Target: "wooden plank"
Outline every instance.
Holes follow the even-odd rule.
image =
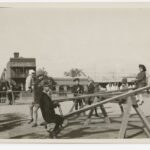
[[[126,137],[127,138],[132,138],[137,136],[143,133],[143,130],[141,130],[133,134]]]
[[[129,117],[128,126],[139,129],[141,129],[143,126],[136,125],[130,122],[130,118]],[[121,121],[111,118],[112,119],[110,119],[112,123],[114,122],[121,123]],[[131,116],[131,115],[130,114],[130,116]]]
[[[124,114],[122,121],[121,126],[119,133],[118,138],[124,138],[125,136],[126,131],[128,123],[129,117],[130,117],[130,113],[132,106],[132,104],[131,97],[128,97],[127,100],[127,102]]]
[[[145,126],[145,127],[150,134],[150,124],[147,119],[143,112],[141,110],[137,105],[137,107],[135,106],[133,107],[139,116],[142,121],[142,122]]]
[[[143,129],[148,138],[150,138],[150,134],[146,127],[143,128]]]
[[[75,99],[82,99],[91,97],[102,96],[108,96],[109,95],[110,96],[119,95],[123,94],[121,95],[126,94],[124,95],[126,96],[124,96],[119,98],[123,98],[131,95],[130,94],[131,91],[132,94],[136,94],[145,90],[150,89],[150,86],[147,86],[140,88],[133,91],[130,90],[134,90],[133,89],[121,90],[114,92],[116,91],[112,92],[113,91],[107,92],[100,93],[102,92],[100,92],[92,94],[81,95],[79,96],[73,97],[67,98],[69,97],[61,98],[54,98],[53,100],[58,102],[71,101]],[[126,95],[127,94],[128,92],[129,95]]]
[[[114,93],[97,93],[91,94],[83,95],[72,97],[57,98],[54,98],[51,100],[59,102],[72,101],[78,99],[90,98],[91,97],[101,96],[105,97],[106,96],[113,96],[122,94],[122,92],[118,92]]]
[[[64,118],[67,118],[73,116],[75,114],[79,114],[79,113],[87,111],[102,104],[105,104],[109,102],[115,101],[117,99],[125,98],[129,96],[133,95],[142,91],[150,88],[150,86],[145,86],[147,87],[140,88],[136,90],[127,92],[127,93],[120,94],[120,95],[109,98],[99,102],[93,104],[89,106],[85,106],[85,107],[79,110],[75,111],[71,113],[69,113],[64,116]],[[96,95],[95,95],[93,96],[98,96]]]

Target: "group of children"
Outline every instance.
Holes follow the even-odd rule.
[[[116,91],[124,89],[123,84],[128,81],[124,81],[128,79],[127,78],[123,78],[120,86],[119,85],[114,83],[110,83],[106,85],[106,91]],[[135,84],[133,83],[131,84],[127,84],[127,87],[130,89],[134,89],[135,88]]]
[[[48,124],[53,123],[56,125],[50,133],[52,137],[56,137],[63,125],[63,120],[64,122],[63,116],[59,115],[55,113],[55,108],[60,106],[59,105],[59,104],[54,102],[51,97],[52,89],[53,84],[52,84],[51,80],[49,80],[48,76],[44,74],[42,70],[40,70],[36,72],[36,76],[34,71],[30,71],[28,76],[26,80],[26,90],[27,92],[31,92],[33,91],[34,100],[30,106],[30,114],[31,118],[29,122],[30,123],[34,122],[33,123],[32,127],[36,127],[37,125],[38,110],[40,107],[42,114],[43,118],[45,122],[46,123],[44,123],[47,128]],[[139,65],[139,72],[137,76],[135,82],[135,89],[143,87],[147,85],[146,68],[144,65]],[[80,83],[80,79],[75,77],[74,82],[75,83],[72,88],[72,92],[74,95],[74,97],[76,97],[83,94],[84,93],[84,89],[82,85]],[[96,92],[96,89],[94,85],[94,81],[90,80],[89,81],[87,92],[87,94],[91,94]],[[84,105],[84,100],[80,98],[74,100],[75,106],[75,110],[81,109]],[[142,105],[144,101],[143,102],[142,94],[138,94],[137,96],[136,94],[137,101],[139,105]],[[122,89],[126,89],[128,88],[128,84],[126,79],[125,78],[122,82]],[[89,97],[86,103],[86,104],[90,105],[94,103],[94,99]],[[97,117],[98,115],[97,110],[95,108],[95,113]],[[123,105],[121,101],[120,106]]]

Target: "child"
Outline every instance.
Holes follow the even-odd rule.
[[[127,90],[128,89],[128,85],[127,78],[123,78],[122,80],[122,84],[120,88],[122,90]],[[120,101],[119,99],[119,104],[121,111],[122,115],[124,112],[123,104],[127,101],[125,99],[121,99]]]
[[[136,83],[136,88],[141,88],[147,85],[146,69],[146,67],[144,65],[140,64],[139,67],[139,73],[138,73],[135,81]],[[136,97],[138,104],[141,105],[144,103],[143,99],[142,94],[138,94]]]
[[[52,131],[51,133],[50,131],[50,135],[52,138],[56,138],[58,133],[60,132],[60,128],[62,125],[64,120],[62,116],[58,115],[55,113],[55,109],[53,108],[59,107],[59,104],[58,103],[54,103],[49,95],[50,88],[48,87],[50,86],[48,82],[46,80],[43,84],[43,91],[40,97],[40,107],[42,114],[43,117],[46,123],[49,124],[54,123],[55,125],[53,130]]]
[[[75,84],[72,88],[72,93],[73,93],[75,97],[80,95],[84,93],[84,89],[82,85],[80,83],[80,79],[78,78],[76,78],[73,80]],[[77,110],[83,108],[83,100],[81,99],[76,99],[75,101],[74,99],[75,106],[75,110]]]

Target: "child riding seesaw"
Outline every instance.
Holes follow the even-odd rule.
[[[40,107],[42,114],[43,117],[46,123],[45,127],[48,133],[49,133],[49,137],[52,138],[57,138],[58,133],[60,133],[60,131],[61,131],[64,126],[65,128],[64,120],[63,116],[61,115],[63,114],[59,115],[55,113],[55,108],[60,107],[59,103],[57,103],[53,101],[52,100],[50,94],[49,94],[51,90],[50,87],[51,86],[49,82],[48,81],[44,81],[43,84],[43,89],[40,99]]]

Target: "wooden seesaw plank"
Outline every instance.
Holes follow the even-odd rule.
[[[112,96],[121,94],[127,91],[131,90],[132,89],[127,89],[125,90],[112,91],[106,92],[99,92],[91,94],[86,94],[74,97],[75,96],[71,97],[59,98],[53,98],[53,101],[62,102],[66,101],[70,101],[78,99],[82,99],[87,98],[94,97],[98,96],[96,97],[101,96]]]
[[[121,128],[120,129],[118,138],[125,138],[125,135],[128,123],[130,115],[130,113],[132,106],[132,102],[131,97],[128,97],[127,100],[126,109],[124,113],[124,115],[122,119]]]
[[[76,114],[77,114],[87,111],[91,109],[99,106],[100,105],[108,103],[116,100],[119,99],[125,98],[129,96],[134,95],[138,93],[144,91],[142,90],[150,89],[150,86],[145,86],[147,87],[140,88],[133,91],[129,91],[125,93],[112,97],[99,102],[97,102],[91,105],[86,106],[83,108],[79,110],[77,110],[73,112],[69,113],[65,115],[64,114],[64,118],[66,118],[66,119]],[[95,97],[99,95],[97,94],[91,94],[91,96],[84,96],[84,98],[89,97]],[[75,98],[73,99],[78,99],[79,97]]]
[[[119,96],[115,96],[111,98],[109,98],[104,100],[93,104],[89,106],[85,106],[85,107],[79,110],[77,110],[73,112],[69,113],[65,115],[64,116],[65,120],[66,119],[76,114],[79,114],[86,111],[91,110],[92,112],[93,108],[94,108],[99,106],[116,100],[119,99],[127,98],[127,107],[123,118],[122,123],[120,130],[119,135],[118,137],[120,138],[124,138],[125,136],[130,115],[130,111],[132,107],[133,105],[133,107],[136,111],[141,120],[144,125],[145,126],[140,128],[144,131],[145,131],[146,134],[149,138],[150,132],[150,130],[149,123],[146,118],[144,114],[141,111],[137,105],[135,105],[135,101],[134,101],[135,99],[133,97],[134,95],[140,93],[145,90],[150,88],[150,86],[147,86],[139,89],[137,89],[133,91],[129,91],[123,94],[117,95]]]

